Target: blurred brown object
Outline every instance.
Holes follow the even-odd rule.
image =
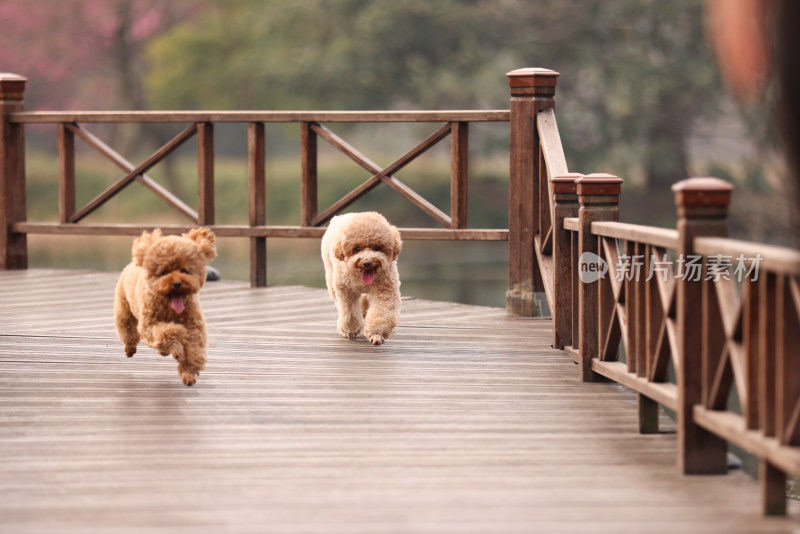
[[[768,37],[770,10],[774,3],[769,0],[706,0],[706,22],[709,34],[725,82],[732,94],[740,100],[751,101],[759,98],[771,69],[772,62]]]
[[[788,174],[786,184],[793,194],[792,225],[800,230],[800,186],[800,67],[796,56],[800,48],[800,0],[706,0],[706,21],[710,40],[714,47],[723,77],[732,94],[741,101],[771,100],[768,91],[774,95],[774,117],[780,132]],[[800,232],[796,232],[798,243],[800,247]]]

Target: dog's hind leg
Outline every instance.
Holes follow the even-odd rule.
[[[131,358],[136,352],[140,337],[138,330],[138,321],[131,311],[130,306],[124,295],[124,290],[119,284],[115,294],[114,315],[114,319],[118,337],[124,345],[126,356]]]

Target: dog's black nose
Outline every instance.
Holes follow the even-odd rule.
[[[182,283],[180,282],[175,282],[172,284],[174,289],[180,289],[182,285]]]
[[[372,262],[371,260],[367,260],[362,263],[363,268],[367,269],[371,268],[372,264]]]

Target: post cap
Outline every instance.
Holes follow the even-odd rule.
[[[509,86],[513,88],[516,87],[555,87],[557,84],[557,79],[560,73],[546,68],[521,68],[505,73],[509,80]]]
[[[679,206],[716,206],[729,205],[733,188],[731,184],[724,180],[713,177],[694,177],[677,182],[671,188],[675,196],[675,204]]]
[[[0,73],[0,100],[11,99],[21,100],[24,96],[25,85],[28,79],[23,76],[11,73]]]
[[[583,177],[584,175],[580,173],[567,173],[567,174],[551,178],[553,186],[553,193],[576,193],[577,191],[576,180]]]
[[[576,181],[578,195],[619,195],[621,191],[621,185],[624,181],[617,176],[605,173],[594,173],[580,177]]]
[[[559,73],[550,69],[538,68],[523,68],[506,73],[508,80],[511,96],[516,97],[552,100],[554,97]]]

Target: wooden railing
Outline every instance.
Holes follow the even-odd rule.
[[[251,240],[251,282],[253,286],[266,286],[266,239],[270,237],[319,238],[324,231],[322,225],[375,187],[385,184],[428,215],[440,228],[402,228],[401,232],[405,240],[476,240],[507,241],[508,229],[474,229],[468,227],[468,150],[469,124],[479,122],[509,122],[509,110],[483,111],[259,112],[27,112],[22,109],[26,79],[19,75],[0,75],[0,141],[0,229],[0,268],[27,268],[27,234],[87,235],[138,235],[152,225],[88,222],[87,217],[132,183],[137,182],[151,190],[188,221],[187,225],[163,224],[164,233],[180,233],[195,225],[210,226],[219,237],[243,237]],[[265,123],[300,123],[301,200],[299,224],[290,227],[266,224],[265,161]],[[216,225],[214,209],[214,125],[221,123],[245,123],[248,128],[248,176],[249,220],[247,225]],[[25,124],[53,123],[57,126],[59,222],[40,222],[27,220],[25,192]],[[445,123],[383,169],[322,123]],[[85,126],[98,123],[170,123],[188,125],[143,162],[136,166],[88,130]],[[451,189],[450,214],[446,213],[397,178],[394,174],[448,136],[451,144]],[[319,139],[326,141],[370,173],[369,179],[320,212],[317,197],[317,145]],[[197,137],[198,193],[196,210],[148,176],[148,171],[193,137]],[[123,171],[123,176],[83,206],[76,206],[76,139],[99,151]]]
[[[685,474],[725,474],[729,441],[759,459],[764,514],[786,513],[786,474],[800,476],[800,331],[800,251],[728,239],[726,218],[733,186],[717,178],[691,178],[673,185],[678,218],[676,230],[620,223],[618,205],[622,179],[608,174],[567,174],[550,180],[553,193],[553,285],[544,288],[552,293],[554,346],[563,349],[577,362],[582,381],[612,380],[638,392],[639,432],[657,433],[659,404],[676,414],[678,433],[678,468]]]
[[[92,235],[138,235],[152,225],[88,222],[86,217],[135,181],[150,189],[190,222],[186,225],[160,224],[164,233],[180,233],[195,225],[209,225],[219,237],[241,237],[250,239],[250,277],[252,286],[266,286],[266,239],[272,237],[317,238],[324,232],[323,223],[372,189],[384,183],[432,218],[442,228],[400,228],[404,240],[484,240],[509,242],[509,272],[507,306],[510,312],[525,315],[547,314],[544,287],[550,281],[548,266],[549,236],[541,242],[535,237],[539,228],[550,229],[550,210],[539,207],[552,205],[548,179],[539,180],[540,173],[550,178],[567,171],[553,112],[557,73],[546,69],[520,69],[507,73],[511,94],[510,109],[490,111],[384,111],[362,112],[321,111],[311,112],[240,111],[220,112],[179,111],[163,112],[28,112],[24,111],[25,77],[0,73],[0,208],[0,269],[28,268],[27,234]],[[509,229],[473,229],[468,227],[468,148],[469,124],[477,122],[510,122],[510,160]],[[292,226],[267,225],[265,205],[265,123],[300,123],[301,204],[299,224]],[[248,175],[249,219],[247,225],[215,225],[214,168],[214,125],[220,123],[243,123],[248,125]],[[58,133],[59,223],[27,220],[25,187],[25,124],[55,123]],[[383,169],[322,123],[359,123],[444,123],[425,139]],[[135,165],[84,127],[96,123],[171,123],[189,125],[139,165]],[[451,139],[450,214],[444,212],[394,176],[399,170],[446,137]],[[320,212],[317,195],[317,140],[323,139],[370,173],[369,179]],[[197,139],[198,193],[196,210],[146,175],[150,169],[196,135]],[[123,171],[124,176],[82,207],[76,206],[75,138],[101,152]],[[543,184],[543,190],[531,189],[533,184]]]
[[[195,224],[210,225],[220,237],[245,237],[251,239],[251,284],[266,285],[266,237],[321,237],[321,225],[370,189],[385,183],[434,219],[443,229],[401,229],[404,239],[509,240],[508,312],[523,315],[553,315],[553,346],[566,351],[577,363],[581,380],[611,379],[638,392],[639,432],[657,433],[659,404],[677,415],[679,468],[684,474],[725,473],[728,441],[748,450],[760,460],[764,513],[785,514],[787,474],[800,476],[800,359],[794,357],[800,340],[800,252],[727,238],[727,216],[732,186],[715,178],[690,178],[673,186],[679,223],[674,230],[620,223],[618,205],[623,180],[610,174],[569,174],[555,118],[554,97],[558,73],[544,69],[521,69],[508,73],[511,96],[509,111],[366,112],[23,112],[24,77],[0,74],[0,268],[27,268],[26,235],[36,233],[107,235],[137,235],[148,226],[86,223],[83,218],[134,180],[149,188]],[[467,163],[468,123],[480,121],[509,121],[510,140],[509,228],[489,230],[467,228]],[[272,226],[265,224],[265,122],[301,123],[301,222],[296,226]],[[222,122],[248,123],[250,217],[248,225],[214,225],[213,124]],[[51,123],[59,125],[59,223],[28,222],[25,207],[24,124]],[[446,123],[389,166],[382,169],[321,123],[340,122],[442,122]],[[79,125],[97,122],[170,122],[191,124],[143,163],[136,167]],[[393,174],[448,135],[451,139],[451,210],[447,215],[398,180]],[[320,213],[317,204],[317,142],[321,137],[372,174],[368,180]],[[198,139],[198,206],[196,212],[146,176],[147,170],[195,134]],[[107,155],[126,175],[79,210],[75,204],[75,136]],[[166,226],[166,231],[183,232],[188,226]]]

